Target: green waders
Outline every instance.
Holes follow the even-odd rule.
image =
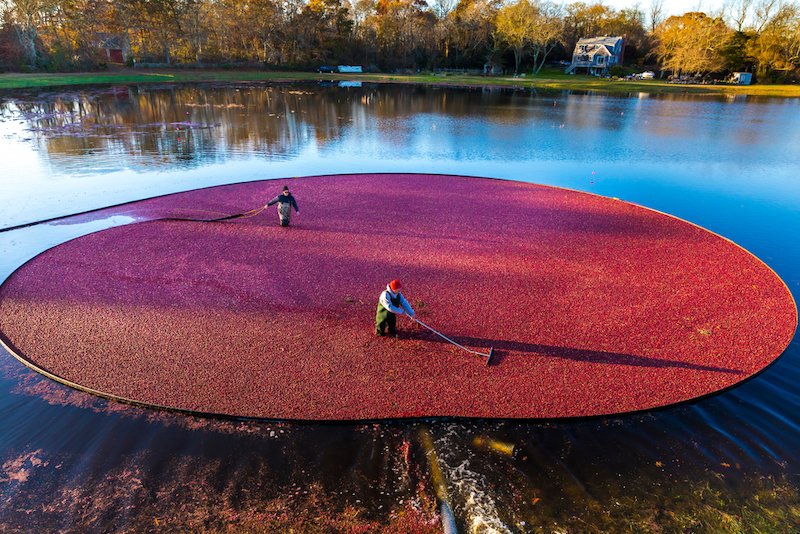
[[[289,202],[278,202],[278,210],[281,226],[289,226],[290,223],[291,205]]]
[[[380,335],[384,335],[386,330],[391,335],[396,334],[396,314],[390,311],[379,302],[376,313],[376,334]],[[392,297],[390,292],[390,300],[393,306],[400,307],[401,297],[399,292],[396,297]]]

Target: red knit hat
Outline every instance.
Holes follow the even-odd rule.
[[[394,292],[397,292],[402,286],[399,280],[395,279],[396,280],[391,281],[389,285],[390,289]]]

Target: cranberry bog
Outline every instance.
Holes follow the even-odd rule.
[[[680,219],[620,200],[563,189],[502,180],[439,175],[379,174],[308,177],[227,185],[150,199],[62,220],[61,224],[124,213],[138,222],[96,232],[53,247],[21,266],[0,288],[0,331],[3,343],[24,363],[59,381],[90,392],[134,404],[209,415],[301,421],[342,421],[432,417],[548,419],[586,417],[650,410],[702,398],[738,384],[768,367],[787,347],[798,323],[795,302],[781,279],[761,261],[731,241]],[[376,337],[374,319],[379,294],[394,277],[403,281],[403,292],[421,320],[465,347],[494,355],[491,365],[401,316],[398,336]],[[288,184],[300,207],[289,228],[280,227],[275,209],[247,211],[264,205]],[[165,219],[213,218],[237,213],[247,215],[220,223]]]

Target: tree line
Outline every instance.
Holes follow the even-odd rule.
[[[109,62],[102,45],[114,39],[126,51],[128,63],[219,65],[257,65],[272,69],[312,69],[325,65],[359,65],[377,71],[495,68],[507,72],[538,71],[549,61],[570,58],[576,42],[583,37],[626,35],[625,65],[655,65],[671,74],[701,76],[737,71],[752,72],[765,81],[796,80],[800,71],[800,7],[796,0],[728,0],[717,13],[693,12],[666,17],[664,0],[653,0],[646,11],[638,4],[618,11],[599,2],[558,3],[545,0],[269,0],[0,0],[0,67],[4,70],[92,70]]]

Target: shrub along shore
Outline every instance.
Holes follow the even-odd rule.
[[[277,72],[257,70],[215,70],[180,68],[166,69],[133,69],[122,68],[96,73],[10,73],[0,74],[0,89],[5,89],[93,84],[119,84],[163,82],[183,83],[198,82],[231,82],[349,80],[378,83],[408,83],[465,86],[496,86],[558,91],[568,90],[581,91],[593,91],[611,94],[642,93],[661,94],[721,94],[800,98],[800,85],[758,85],[744,86],[720,84],[708,85],[675,84],[660,80],[641,80],[637,81],[611,80],[589,76],[565,75],[558,69],[544,69],[535,77],[509,77],[462,75],[442,75],[430,73],[408,74],[323,74],[312,72]]]

